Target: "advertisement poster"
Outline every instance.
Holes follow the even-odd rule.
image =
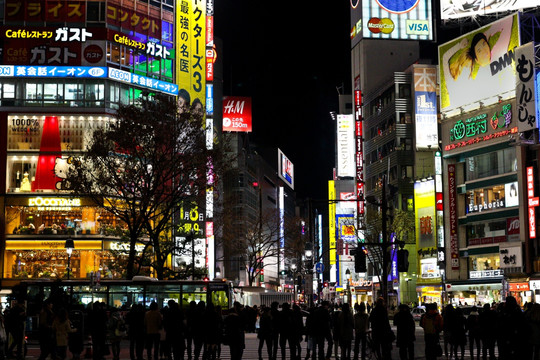
[[[516,48],[516,98],[518,110],[517,116],[519,133],[538,128],[536,91],[535,84],[535,51],[533,42],[530,42],[522,46]]]
[[[439,59],[441,112],[446,113],[482,100],[492,98],[491,102],[483,104],[489,105],[498,101],[497,97],[501,94],[515,91],[516,82],[514,52],[519,43],[519,24],[518,15],[516,14],[492,23],[477,30],[466,34],[443,45],[439,46]]]
[[[190,0],[181,2],[184,5],[178,8],[176,22],[176,39],[178,39],[176,47],[176,64],[177,84],[179,85],[178,100],[179,107],[190,107],[196,111],[202,111],[204,106],[206,82],[206,36],[205,32],[206,24],[206,5],[201,1]]]
[[[362,3],[362,20],[353,24],[353,28],[356,34],[361,32],[363,38],[391,39],[416,40],[433,40],[433,29],[432,4],[431,0],[364,0]]]

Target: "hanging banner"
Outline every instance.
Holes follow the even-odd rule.
[[[535,63],[534,44],[531,42],[516,48],[516,88],[517,114],[518,125],[519,133],[538,128],[538,124],[536,104],[535,73]]]

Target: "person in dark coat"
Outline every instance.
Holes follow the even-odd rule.
[[[361,344],[361,359],[365,360],[366,356],[366,336],[369,329],[369,316],[366,312],[366,306],[364,302],[359,303],[361,304],[355,304],[355,308],[356,312],[354,316],[355,339],[354,352],[354,359],[358,360],[359,356],[360,348],[360,342]]]
[[[97,301],[93,305],[89,318],[90,322],[90,329],[92,340],[92,344],[93,350],[92,354],[94,360],[101,360],[105,356],[106,348],[106,338],[108,317],[103,304]]]
[[[334,326],[339,327],[340,338],[339,339],[339,344],[341,351],[341,360],[351,360],[351,349],[354,330],[354,321],[352,312],[348,303],[342,305],[342,310],[337,318],[337,324]]]
[[[15,304],[9,311],[9,312],[6,316],[6,329],[12,335],[13,341],[8,349],[8,354],[12,356],[13,349],[16,348],[16,359],[23,359],[23,348],[25,324],[26,316],[26,312],[23,301],[17,300]]]
[[[172,299],[168,301],[168,307],[163,318],[163,327],[166,333],[165,342],[166,340],[167,356],[167,360],[178,359],[182,359],[185,351],[184,324],[184,318],[183,313],[179,307],[178,303]]]
[[[458,356],[458,347],[460,350],[462,360],[464,357],[465,352],[466,336],[466,319],[463,314],[463,311],[459,307],[455,309],[451,318],[451,326],[450,330],[451,334],[451,343],[454,353],[457,359]]]
[[[442,315],[443,319],[443,331],[444,353],[447,358],[453,358],[453,346],[450,344],[451,340],[451,325],[454,312],[454,308],[452,304],[447,304],[443,311]],[[448,349],[450,349],[450,353],[449,355]]]
[[[52,329],[52,324],[54,319],[54,315],[52,310],[53,306],[52,302],[50,300],[46,300],[43,304],[43,306],[39,316],[39,332],[40,354],[38,360],[45,360],[50,354],[53,359],[55,358],[54,349],[55,341],[54,339],[55,335]]]
[[[331,332],[331,320],[329,310],[329,305],[328,301],[323,301],[320,307],[316,308],[313,312],[312,321],[312,330],[313,336],[317,345],[318,358],[321,359],[330,358],[332,353],[333,343]],[[325,357],[324,345],[325,347],[325,340],[328,341],[328,346]],[[315,359],[316,354],[312,355]]]
[[[492,307],[488,304],[484,304],[483,310],[479,316],[479,330],[481,335],[482,347],[482,354],[483,360],[487,360],[488,353],[490,360],[495,360],[495,352],[494,352],[497,333],[497,315],[495,311],[490,308]]]
[[[230,348],[230,352],[231,360],[241,360],[245,346],[245,326],[243,318],[241,316],[242,307],[240,303],[234,302],[233,308],[232,308],[227,316],[224,321],[226,342]]]
[[[372,338],[374,349],[380,359],[386,360],[391,358],[391,354],[393,335],[389,322],[387,310],[385,304],[385,300],[381,297],[379,297],[376,302],[375,306],[372,311],[369,319],[372,331]]]
[[[205,327],[204,322],[200,321],[203,317],[205,310],[205,302],[200,300],[196,307],[195,320],[192,324],[192,332],[194,347],[194,359],[199,360],[204,343],[205,331]]]
[[[280,313],[278,307],[279,309],[279,303],[277,302],[272,302],[270,310],[270,314],[272,319],[272,355],[271,359],[276,359],[277,357],[277,353],[279,345],[279,319]]]
[[[220,314],[219,316],[212,302],[209,302],[203,315],[204,333],[204,344],[203,359],[215,360],[217,355],[217,346],[220,341],[221,324]]]
[[[188,309],[186,313],[186,320],[187,324],[186,331],[186,348],[188,360],[192,360],[193,338],[193,333],[194,325],[197,320],[196,318],[197,314],[197,303],[194,301],[190,301]]]
[[[126,324],[128,328],[128,332],[130,355],[130,360],[143,360],[143,353],[145,345],[144,320],[144,309],[142,305],[138,304],[133,304],[130,310],[126,316]]]
[[[295,352],[294,337],[298,335],[294,333],[294,329],[293,314],[291,309],[289,303],[282,303],[282,310],[279,315],[279,322],[278,322],[280,338],[279,342],[281,353],[282,360],[286,360],[286,352],[287,344],[288,342],[290,353],[290,358],[295,360]]]
[[[292,314],[292,323],[293,327],[292,327],[290,344],[295,348],[294,352],[297,359],[301,359],[301,351],[302,349],[301,344],[303,336],[305,332],[302,311],[298,305],[294,304]]]
[[[394,324],[397,329],[397,336],[396,345],[399,349],[400,360],[414,360],[414,355],[415,329],[415,322],[408,305],[404,304],[399,304],[398,311],[394,316]]]
[[[268,358],[272,360],[272,321],[271,310],[269,307],[263,306],[262,309],[262,313],[260,316],[259,326],[259,330],[257,336],[259,340],[258,351],[259,360],[263,359],[262,355],[262,351],[265,343],[267,348]]]
[[[472,360],[474,360],[474,350],[475,344],[477,351],[477,359],[480,360],[481,345],[481,336],[479,316],[478,310],[476,306],[473,306],[469,315],[467,319],[466,326],[468,332],[469,344],[470,355]]]
[[[516,299],[512,296],[508,296],[499,313],[497,331],[499,337],[497,341],[499,345],[499,360],[521,359],[525,359],[525,355],[524,353],[528,336],[528,327],[523,313],[517,303]]]

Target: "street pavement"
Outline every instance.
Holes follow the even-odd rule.
[[[256,333],[246,333],[246,346],[243,357],[244,360],[258,360],[258,341]],[[424,348],[423,330],[417,324],[415,331],[416,338],[415,347],[415,359],[425,359]],[[30,360],[39,358],[39,345],[33,341],[28,344],[28,352],[26,358]],[[130,360],[129,353],[129,343],[126,341],[122,341],[121,348],[120,360]],[[229,347],[222,344],[221,360],[229,360],[230,358]],[[396,348],[394,343],[392,354],[392,359],[399,359],[398,349]],[[302,344],[302,360],[305,360],[307,342],[303,341]],[[466,347],[465,359],[470,359],[468,347]],[[263,359],[267,360],[266,347],[263,350]],[[278,359],[281,360],[280,350],[278,350]],[[106,357],[107,360],[112,360],[112,355]],[[289,359],[289,353],[287,348],[287,360]],[[71,360],[71,354],[68,354],[68,360]],[[333,353],[332,359],[337,359]],[[391,328],[396,332],[395,326]],[[81,357],[84,358],[85,351]]]

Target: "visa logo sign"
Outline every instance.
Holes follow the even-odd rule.
[[[427,20],[413,20],[407,19],[406,24],[406,33],[409,35],[424,35],[429,36],[430,32],[429,25],[429,21]]]

